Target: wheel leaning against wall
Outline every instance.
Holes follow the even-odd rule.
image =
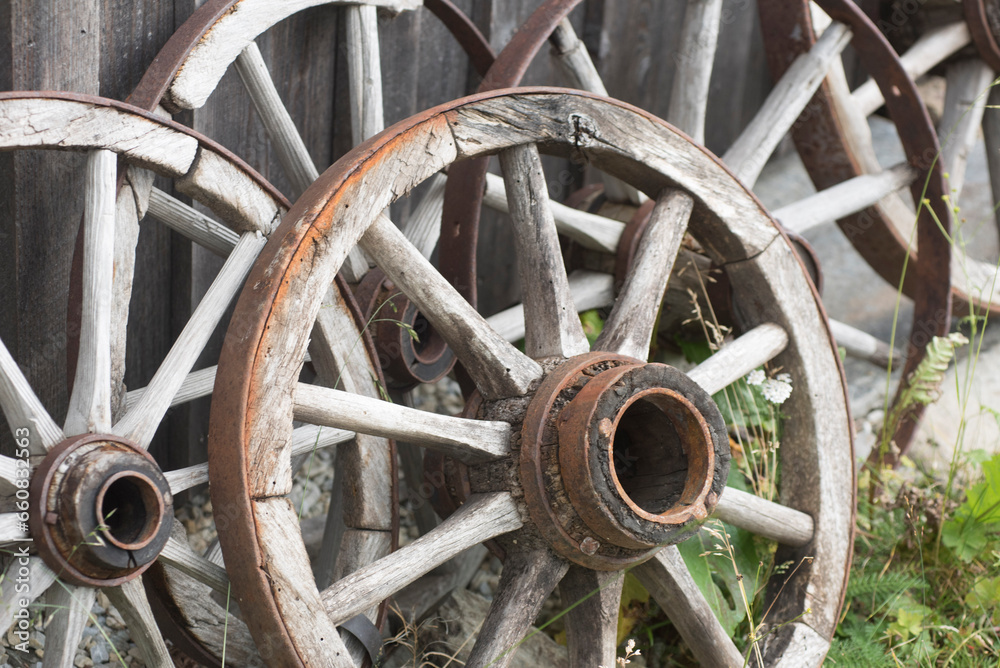
[[[81,198],[84,232],[80,265],[82,289],[79,344],[68,413],[61,427],[43,407],[7,349],[0,344],[0,403],[18,445],[25,445],[31,455],[29,526],[38,551],[26,558],[29,592],[16,591],[16,578],[3,578],[1,624],[7,629],[21,605],[28,606],[44,593],[52,613],[46,628],[44,666],[71,665],[98,588],[102,588],[120,611],[149,666],[173,665],[141,583],[164,564],[200,614],[191,616],[191,636],[220,657],[224,641],[229,665],[260,665],[260,659],[241,621],[225,615],[228,579],[218,557],[193,553],[182,525],[173,521],[173,496],[208,481],[207,463],[165,472],[145,452],[169,408],[211,391],[215,368],[191,371],[288,202],[249,167],[214,143],[184,127],[129,105],[91,96],[54,93],[4,93],[0,95],[0,151],[45,149],[86,153],[86,189]],[[177,190],[208,207],[218,220],[190,212],[181,217],[180,231],[227,260],[149,384],[126,392],[123,383],[130,288],[134,269],[134,241],[147,208],[146,197],[154,174],[172,179]],[[350,440],[355,434],[309,427],[294,436],[302,453]],[[393,512],[392,487],[387,483],[368,513],[385,515],[385,543],[389,546]],[[24,538],[17,514],[0,514],[0,540],[8,548]],[[374,388],[366,345],[357,347],[358,366],[344,368],[349,384],[359,377]],[[19,463],[4,457],[2,482],[7,494],[16,494]],[[392,470],[392,449],[380,442],[384,457],[370,462]],[[221,604],[210,599],[213,590],[223,597]],[[342,326],[360,331],[354,320]]]
[[[768,582],[774,632],[760,649],[766,665],[819,665],[826,654],[842,602],[851,555],[854,489],[850,420],[838,357],[817,296],[787,240],[755,199],[710,155],[672,127],[628,105],[580,93],[538,88],[475,95],[403,121],[345,156],[295,205],[254,269],[236,308],[222,356],[210,430],[213,505],[237,507],[239,519],[219,531],[234,591],[254,638],[269,645],[277,665],[352,666],[336,636],[336,624],[373,606],[468,547],[493,540],[506,554],[500,585],[467,666],[508,665],[511,649],[527,633],[545,599],[558,585],[573,601],[597,590],[566,616],[572,665],[613,664],[622,570],[633,567],[705,665],[742,665],[743,657],[714,616],[674,548],[712,514],[779,543],[776,560],[799,565]],[[469,490],[456,513],[418,540],[318,590],[287,499],[293,420],[406,439],[467,465]],[[357,242],[445,338],[477,386],[463,418],[442,417],[298,382],[298,372],[325,289]],[[526,291],[524,310],[526,355],[475,312],[381,213],[397,198],[456,160],[492,154],[501,157]],[[599,340],[588,346],[570,294],[537,151],[581,158],[654,199],[652,219]],[[646,360],[672,263],[688,236],[730,275],[738,336],[687,374]],[[763,364],[782,367],[794,380],[795,389],[781,408],[788,415],[780,450],[780,503],[725,486],[730,449],[718,407],[711,396]],[[629,441],[649,479],[620,468],[610,450]],[[658,442],[649,429],[678,436]]]

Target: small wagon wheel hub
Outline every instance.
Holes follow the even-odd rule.
[[[438,510],[448,515],[472,493],[510,490],[522,495],[531,521],[520,533],[496,542],[506,553],[541,541],[572,562],[597,570],[617,570],[648,558],[659,546],[677,543],[691,535],[716,506],[728,473],[728,441],[723,417],[711,396],[683,373],[669,366],[602,352],[591,352],[555,364],[529,401],[521,398],[484,402],[476,394],[464,413],[488,419],[505,418],[521,430],[510,460],[470,466],[432,456],[428,460],[428,479],[446,480],[447,498]]]
[[[173,502],[168,482],[153,459],[143,450],[120,437],[98,434],[69,438],[53,448],[36,471],[31,483],[29,525],[40,555],[59,577],[74,584],[90,586],[114,586],[138,576],[156,559],[170,535]]]

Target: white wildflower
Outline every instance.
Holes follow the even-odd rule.
[[[765,381],[766,377],[764,371],[761,369],[756,369],[748,374],[746,378],[746,383],[749,385],[761,385]]]
[[[786,373],[780,373],[775,376],[776,380],[786,383],[790,385],[792,384],[792,378],[790,374]]]
[[[766,400],[775,404],[782,404],[790,395],[792,391],[792,386],[789,382],[776,378],[768,379],[762,384],[761,389],[763,395]]]

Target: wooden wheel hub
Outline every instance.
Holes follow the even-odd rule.
[[[29,527],[40,554],[50,568],[65,581],[85,586],[116,586],[141,574],[157,557],[169,538],[173,508],[169,485],[156,463],[144,450],[118,437],[106,435],[86,435],[68,439],[52,449],[33,476],[30,489]]]
[[[521,432],[519,475],[532,522],[557,552],[576,563],[601,570],[614,570],[648,557],[651,549],[684,540],[714,508],[728,473],[728,445],[723,418],[709,395],[678,370],[663,364],[648,364],[623,356],[589,352],[563,363],[547,376],[527,408]]]

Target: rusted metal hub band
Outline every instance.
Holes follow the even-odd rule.
[[[964,14],[974,43],[978,50],[982,59],[995,71],[1000,71],[1000,0],[964,0],[963,5]]]
[[[385,377],[386,384],[393,389],[408,391],[419,384],[436,382],[450,372],[456,361],[454,354],[443,339],[417,309],[379,269],[373,269],[366,275],[355,291],[355,297],[366,316],[365,321],[371,324],[379,365]]]
[[[85,435],[68,439],[52,449],[34,474],[30,488],[29,526],[40,555],[49,567],[64,581],[84,586],[116,586],[139,575],[151,565],[169,539],[173,510],[169,484],[151,456],[139,447],[118,437],[106,435]]]
[[[570,359],[547,376],[527,408],[521,431],[519,475],[532,523],[554,549],[568,559],[593,569],[614,570],[647,558],[654,547],[681,541],[697,529],[699,521],[711,513],[725,484],[729,463],[729,452],[724,420],[711,397],[680,371],[668,366],[605,353],[591,353]]]

